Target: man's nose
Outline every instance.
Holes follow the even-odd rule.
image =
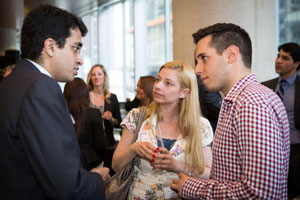
[[[76,57],[76,62],[80,65],[84,64],[83,63],[83,60],[82,55],[78,54]]]
[[[279,63],[283,62],[282,61],[282,58],[280,56],[276,58],[276,62]]]
[[[203,71],[203,68],[201,64],[197,63],[194,70],[196,75],[200,75]]]

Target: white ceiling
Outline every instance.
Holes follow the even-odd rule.
[[[29,11],[37,7],[42,4],[48,4],[55,5],[61,8],[63,8],[71,12],[76,14],[80,14],[105,3],[111,0],[0,0],[0,28],[19,29],[23,21],[23,17],[26,16]]]

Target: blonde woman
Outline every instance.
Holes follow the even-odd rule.
[[[100,110],[102,114],[103,123],[103,127],[105,132],[107,142],[107,146],[106,150],[101,159],[104,160],[104,166],[110,168],[110,174],[113,176],[114,172],[111,167],[112,156],[115,150],[116,142],[114,137],[113,132],[114,127],[119,127],[121,120],[120,108],[118,100],[116,94],[110,93],[108,85],[108,77],[105,69],[103,65],[97,64],[93,66],[88,74],[87,80],[87,84],[89,89],[90,103],[90,107],[96,108]]]
[[[141,109],[132,109],[120,125],[124,126],[122,137],[114,154],[112,166],[116,171],[121,169],[129,162],[137,156],[139,162],[135,162],[135,176],[128,195],[128,199],[169,199],[178,198],[176,193],[170,189],[171,180],[178,177],[178,173],[182,172],[195,177],[206,179],[209,177],[212,158],[210,145],[213,139],[213,132],[208,120],[200,116],[200,111],[198,97],[198,91],[196,77],[192,67],[179,61],[175,61],[164,64],[160,69],[153,89],[154,99],[147,111],[146,117],[140,129],[139,133],[135,133],[136,126],[135,117]],[[134,134],[138,134],[138,140],[133,143]]]

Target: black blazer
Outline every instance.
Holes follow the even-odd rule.
[[[295,85],[295,92],[294,109],[294,117],[295,125],[296,129],[300,130],[300,96],[300,76],[298,75],[297,74]],[[261,83],[274,91],[279,78],[276,78],[271,80],[263,82]]]
[[[91,173],[82,168],[82,164],[80,160],[80,151],[71,117],[60,88],[55,80],[43,74],[31,63],[27,60],[21,60],[11,74],[0,83],[0,91],[1,95],[0,102],[0,183],[0,199],[105,199],[104,190],[104,184],[100,176],[95,173]]]
[[[101,113],[98,109],[88,107],[83,114],[83,119],[86,119],[81,122],[81,124],[82,128],[79,134],[78,132],[78,140],[81,152],[88,170],[90,170],[101,162],[101,154],[103,154],[106,146],[106,137],[105,137],[103,128],[102,123],[102,118]]]
[[[120,125],[121,121],[120,106],[116,95],[112,93],[111,94],[110,98],[110,102],[109,104],[106,100],[105,102],[104,109],[104,113],[105,111],[109,111],[111,112],[113,117],[117,120],[117,125],[112,125],[111,121],[105,120],[104,119],[104,123],[107,140],[108,146],[112,146],[115,145],[115,139],[113,135],[113,131],[114,127],[117,128],[121,128]]]
[[[142,106],[141,101],[135,97],[133,100],[134,101],[126,101],[125,104],[125,108],[127,112],[128,110],[128,112],[132,110],[130,109],[136,108],[140,106]]]

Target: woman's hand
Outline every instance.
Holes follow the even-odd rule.
[[[118,123],[117,120],[118,119],[113,118],[113,116],[111,112],[109,111],[105,111],[102,116],[102,118],[111,122],[113,124],[111,125],[116,125]]]
[[[112,120],[113,117],[111,112],[109,111],[105,111],[102,116],[103,119],[108,120]]]
[[[154,145],[149,142],[143,142],[139,141],[134,143],[131,145],[131,150],[137,154],[139,156],[149,161],[151,161],[152,157],[153,154],[156,148]]]
[[[182,170],[185,168],[185,164],[184,163],[177,160],[172,156],[166,148],[165,148],[159,147],[161,148],[157,148],[152,156],[150,163],[152,166],[152,167],[166,170],[176,172],[184,171]]]

